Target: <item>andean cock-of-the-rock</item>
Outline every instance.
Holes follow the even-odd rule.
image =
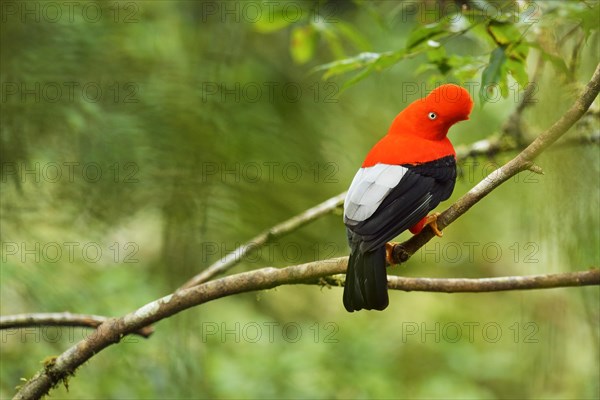
[[[408,228],[415,235],[428,225],[437,235],[442,236],[436,225],[437,213],[428,215],[440,202],[449,198],[453,191],[456,179],[456,169],[455,150],[447,136],[449,128],[456,123],[468,119],[474,103],[467,90],[455,84],[445,84],[437,88],[424,98],[414,101],[396,116],[387,134],[371,149],[351,183],[344,203],[344,221],[351,251],[349,258],[343,297],[344,306],[350,312],[366,309],[384,310],[388,305],[386,262],[391,263],[391,246],[387,243]]]

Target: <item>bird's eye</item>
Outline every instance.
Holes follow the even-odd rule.
[[[437,114],[434,112],[429,112],[428,117],[431,120],[435,120],[437,118]]]

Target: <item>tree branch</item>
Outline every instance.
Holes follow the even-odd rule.
[[[63,313],[42,313],[20,314],[5,316],[0,316],[0,330],[23,328],[37,326],[78,327],[96,328],[109,319],[103,316],[80,314],[76,314],[65,312]],[[131,333],[133,333],[146,338],[150,337],[154,331],[153,327],[148,326]]]
[[[250,291],[269,289],[280,285],[306,283],[335,274],[343,273],[346,268],[347,256],[335,259],[318,261],[280,269],[266,268],[230,276],[178,291],[148,304],[120,318],[109,319],[101,324],[94,333],[70,348],[41,370],[20,388],[14,399],[39,398],[62,380],[68,378],[80,365],[111,344],[116,343],[124,336],[188,308],[222,297]],[[442,214],[438,220],[438,227],[446,227],[494,189],[517,173],[533,166],[532,160],[565,133],[587,110],[600,91],[600,63],[591,80],[575,103],[560,119],[513,159],[484,179]],[[600,285],[600,271],[594,270],[586,272],[530,277],[486,278],[481,283],[485,287],[499,290],[558,287],[564,279],[566,286]],[[394,255],[400,259],[406,259],[433,237],[431,229],[424,229],[421,233],[395,248]],[[468,291],[474,291],[473,280],[450,280],[450,282]],[[406,283],[410,278],[390,278],[390,287],[396,290],[395,284]],[[419,281],[424,289],[441,280]],[[414,288],[405,290],[418,290]]]
[[[542,289],[579,286],[600,285],[600,270],[596,269],[585,271],[541,275],[500,277],[471,279],[461,278],[415,278],[387,275],[388,289],[403,291],[439,292],[448,293],[474,293],[504,291]],[[333,276],[328,276],[306,281],[307,284],[317,284],[331,286],[342,286],[343,279]]]
[[[600,270],[594,269],[589,271],[527,276],[517,276],[471,279],[453,278],[455,279],[441,278],[436,279],[428,278],[410,278],[395,276],[388,276],[388,287],[395,290],[454,293],[468,293],[539,289],[595,285],[600,285]]]
[[[465,162],[468,158],[475,158],[481,156],[491,157],[501,153],[516,151],[521,151],[532,143],[524,141],[519,144],[515,141],[505,140],[504,136],[514,136],[514,134],[507,135],[504,133],[498,137],[494,136],[480,140],[469,145],[460,145],[455,147],[457,163]],[[593,123],[597,125],[599,117],[598,113],[588,110],[584,116],[578,122],[578,124],[586,119],[586,123],[582,123],[582,130],[590,130],[590,133],[567,138],[561,141],[561,148],[568,147],[584,146],[590,144],[600,144],[600,131],[594,130],[595,126],[588,126]]]
[[[283,268],[265,268],[243,273],[232,275],[179,291],[147,304],[135,311],[119,318],[109,319],[102,323],[95,332],[66,351],[24,384],[14,399],[36,399],[47,393],[51,388],[74,373],[75,369],[106,347],[119,342],[122,337],[160,320],[174,315],[186,309],[220,298],[246,292],[269,289],[282,285],[301,284],[321,284],[321,279],[337,274],[343,274],[347,266],[347,256],[333,259],[316,261],[300,265]],[[541,289],[561,287],[595,285],[600,285],[600,270],[596,269],[588,271],[534,276],[473,279],[441,279],[388,277],[388,288],[395,290],[455,293],[460,292],[484,292],[506,290]]]

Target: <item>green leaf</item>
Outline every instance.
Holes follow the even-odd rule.
[[[406,49],[409,50],[415,47],[428,40],[432,40],[441,36],[445,34],[449,34],[448,28],[449,26],[449,19],[444,18],[439,21],[431,24],[420,26],[416,29],[412,31],[407,40]]]
[[[528,42],[529,47],[535,48],[539,50],[543,59],[550,62],[556,70],[564,74],[569,74],[569,69],[564,60],[560,55],[556,53],[556,50],[548,46],[541,45],[540,43],[534,42]]]
[[[507,46],[511,44],[520,42],[523,35],[519,29],[513,24],[508,22],[503,22],[492,20],[488,24],[488,32],[495,42],[499,45]]]
[[[453,75],[461,82],[472,81],[485,64],[485,62],[482,57],[463,56],[453,55],[455,54],[449,56],[448,63],[452,69]]]
[[[506,68],[510,73],[511,75],[519,85],[521,89],[525,88],[529,82],[529,77],[526,70],[526,64],[520,60],[513,59],[508,57],[505,64]]]
[[[365,66],[364,70],[360,72],[344,83],[341,90],[344,90],[350,86],[355,84],[368,76],[372,73],[376,71],[380,71],[393,65],[394,65],[406,56],[406,52],[402,50],[401,51],[380,53],[378,58],[374,58]]]
[[[522,62],[526,61],[530,46],[525,42],[519,42],[509,46],[506,50],[508,58],[516,59]]]
[[[396,64],[401,60],[409,55],[403,48],[403,50],[380,53],[380,55],[374,62],[374,66],[376,70],[380,71],[391,66]]]
[[[482,105],[487,102],[489,97],[488,95],[491,91],[491,85],[498,85],[502,91],[502,83],[506,86],[505,78],[506,80],[505,71],[503,67],[506,60],[505,50],[501,47],[497,47],[491,54],[489,63],[482,73],[482,79],[479,94],[479,98]]]
[[[340,90],[340,92],[345,90],[349,87],[357,83],[362,80],[368,76],[372,73],[374,69],[373,65],[370,66],[364,69],[345,82],[342,86]]]
[[[430,48],[427,52],[427,57],[430,62],[436,63],[447,59],[447,54],[445,48],[441,46],[437,47],[430,46]]]
[[[293,28],[291,37],[290,50],[291,56],[295,63],[299,64],[303,64],[311,60],[314,55],[317,43],[318,35],[314,28],[310,25],[306,25],[304,26],[298,26]]]
[[[427,57],[429,62],[435,66],[442,75],[446,75],[450,71],[452,67],[449,63],[449,60],[444,47],[434,47],[430,46],[430,50],[427,51]]]
[[[426,63],[419,65],[415,71],[414,70],[415,75],[420,75],[426,72],[436,73],[437,72],[437,66],[433,64],[429,63]]]
[[[598,19],[599,9],[598,11],[599,4],[598,2],[592,3],[586,4],[588,3],[570,4],[566,9],[568,18],[579,22],[584,33],[586,41],[593,30],[598,30]]]
[[[380,53],[364,52],[354,57],[348,58],[317,66],[311,70],[311,73],[321,71],[325,71],[322,79],[327,79],[331,77],[341,75],[345,73],[361,69],[361,71],[345,82],[342,89],[344,89],[360,81],[375,71],[380,71],[395,64],[408,55],[404,49],[399,51]]]
[[[330,77],[339,75],[362,68],[375,62],[382,56],[378,53],[368,53],[361,53],[356,56],[339,60],[314,67],[311,72],[325,71],[323,78],[327,79]]]

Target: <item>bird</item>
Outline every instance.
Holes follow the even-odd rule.
[[[387,285],[386,263],[393,264],[391,257],[392,244],[387,243],[408,228],[412,234],[417,234],[428,225],[438,237],[443,234],[437,227],[438,213],[429,214],[440,202],[448,199],[453,191],[456,179],[456,152],[447,135],[450,128],[458,122],[468,120],[473,106],[473,101],[466,88],[453,84],[443,84],[430,92],[426,97],[413,101],[395,117],[387,133],[368,153],[360,169],[356,172],[345,197],[343,218],[350,250],[343,296],[344,307],[349,312],[364,310],[384,310],[389,304]]]

